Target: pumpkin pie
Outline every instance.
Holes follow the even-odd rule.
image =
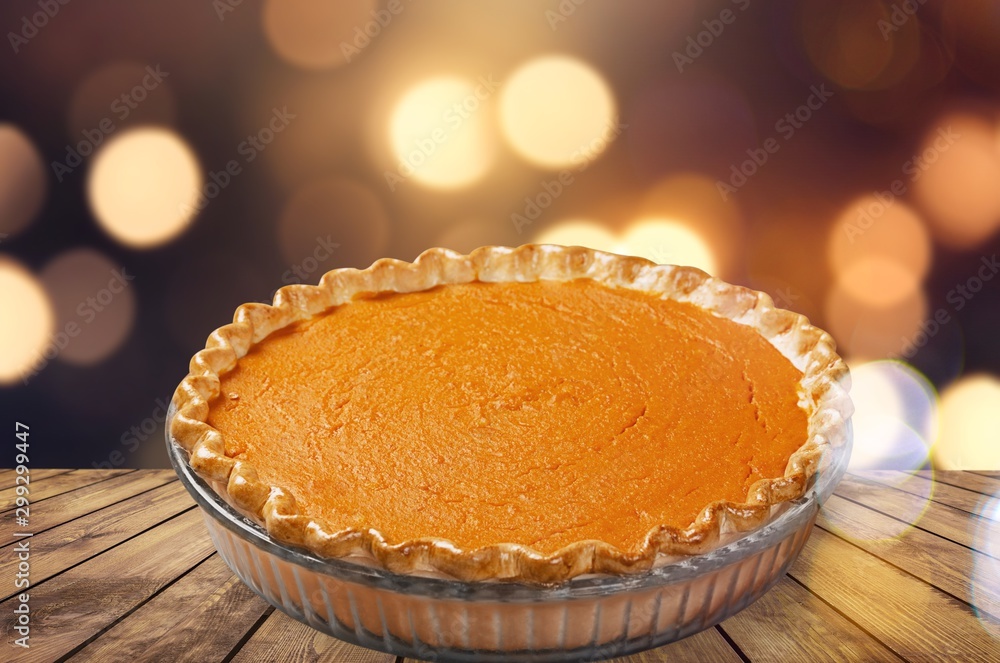
[[[765,523],[783,503],[802,496],[834,446],[843,445],[851,406],[845,391],[847,371],[829,336],[795,313],[774,308],[767,295],[721,282],[693,268],[667,266],[576,247],[528,245],[515,249],[488,246],[466,256],[435,248],[411,263],[383,259],[365,270],[339,269],[325,275],[319,285],[282,287],[272,305],[246,304],[237,309],[233,323],[214,331],[177,390],[170,435],[190,453],[191,465],[231,504],[264,526],[273,538],[325,557],[349,558],[404,573],[438,573],[467,580],[506,579],[551,583],[587,573],[631,573],[680,556],[704,552]]]

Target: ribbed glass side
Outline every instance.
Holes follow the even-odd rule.
[[[439,661],[564,661],[601,660],[667,644],[717,624],[753,602],[782,577],[803,547],[816,514],[772,545],[709,571],[661,586],[576,597],[559,596],[547,600],[545,588],[538,588],[537,596],[529,598],[478,600],[473,596],[432,596],[408,593],[405,581],[395,588],[355,582],[299,565],[253,544],[206,514],[206,525],[221,556],[249,587],[287,614],[337,638],[394,654]]]

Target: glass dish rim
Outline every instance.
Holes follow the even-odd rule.
[[[243,540],[289,563],[339,580],[410,595],[441,599],[514,602],[542,602],[584,599],[641,591],[689,581],[722,568],[778,544],[794,532],[810,523],[814,514],[833,491],[846,471],[853,440],[851,420],[847,418],[844,444],[837,448],[831,447],[829,462],[815,474],[805,494],[763,526],[706,553],[689,557],[646,571],[631,574],[582,576],[551,585],[510,581],[468,581],[403,574],[376,567],[369,567],[346,560],[320,557],[304,549],[274,540],[263,527],[253,522],[230,505],[190,466],[188,454],[170,435],[170,425],[176,410],[172,402],[165,421],[165,439],[170,462],[181,482],[201,510]]]

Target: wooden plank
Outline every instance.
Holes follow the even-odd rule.
[[[214,554],[73,656],[72,661],[145,660],[162,661],[219,661],[225,658],[257,620],[270,609],[269,604],[255,594],[232,572],[218,554]],[[207,539],[207,532],[201,532],[200,538]],[[284,659],[280,656],[271,660]]]
[[[115,621],[147,600],[169,583],[211,555],[213,550],[199,510],[192,510],[165,522],[153,529],[99,556],[72,568],[30,590],[31,624],[31,647],[18,659],[25,661],[51,661],[72,651]],[[12,638],[13,598],[0,604],[0,618],[5,638]]]
[[[918,477],[929,485],[922,487],[904,481],[906,474],[894,471],[878,470],[868,470],[851,474],[892,487],[901,484],[900,489],[926,498],[930,489],[930,499],[976,515],[981,511],[987,497],[979,493],[942,483],[934,482],[919,475],[908,475]]]
[[[70,473],[71,469],[31,469],[29,473],[31,483],[33,484],[60,474]],[[0,490],[5,490],[9,488],[14,488],[18,484],[16,480],[19,475],[13,469],[0,471]]]
[[[991,478],[1000,479],[1000,471],[976,470],[966,471],[969,473],[987,477]]]
[[[232,659],[233,663],[269,663],[280,660],[297,663],[316,662],[357,663],[395,663],[395,656],[360,647],[335,639],[293,619],[276,609],[247,641]]]
[[[974,516],[953,507],[928,500],[913,494],[853,476],[845,476],[836,489],[836,495],[856,502],[897,519],[895,530],[901,534],[910,528],[904,523],[915,525],[955,542],[989,555],[985,544],[989,541],[1000,541],[1000,522]]]
[[[108,480],[95,483],[82,490],[70,491],[39,504],[32,504],[29,529],[36,534],[47,529],[67,522],[75,518],[88,514],[146,491],[177,480],[176,474],[171,470],[145,470],[112,477]]]
[[[995,660],[997,644],[967,605],[817,527],[810,537],[801,556],[790,572],[798,581],[906,660]]]
[[[612,659],[612,663],[672,663],[676,662],[691,663],[700,663],[704,661],[739,663],[741,659],[737,653],[726,641],[717,628],[710,628],[687,638],[656,649],[643,652],[626,657]]]
[[[38,486],[34,485],[34,478],[29,485],[29,497],[32,505],[51,498],[89,485],[107,480],[117,475],[131,473],[135,470],[75,470],[51,477],[45,480],[40,480]],[[13,487],[0,491],[0,515],[5,512],[13,510],[16,496],[16,487]]]
[[[1000,617],[1000,563],[990,557],[963,547],[949,540],[913,527],[898,536],[897,522],[879,512],[846,500],[835,495],[825,505],[817,523],[826,530],[831,530],[872,554],[902,569],[995,617]],[[973,595],[973,583],[977,585]]]
[[[699,663],[706,661],[725,663],[738,663],[742,660],[739,655],[729,644],[717,628],[711,628],[684,639],[655,649],[623,657],[609,659],[608,663]],[[404,663],[419,663],[417,659],[406,658]]]
[[[194,502],[181,484],[175,481],[150,491],[122,501],[36,535],[30,539],[32,584],[36,584],[96,554],[100,553],[149,528],[194,506]],[[19,560],[15,554],[0,555],[0,577],[13,577]],[[3,588],[1,601],[18,592],[12,588]]]
[[[722,628],[751,661],[856,661],[899,661],[895,654],[797,583],[786,577],[755,603],[723,623]]]
[[[972,473],[959,471],[922,470],[915,473],[922,478],[977,492],[984,495],[1000,497],[1000,480]]]

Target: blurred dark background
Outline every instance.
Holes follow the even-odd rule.
[[[0,11],[0,250],[0,427],[26,422],[32,429],[31,463],[37,467],[164,467],[162,408],[208,334],[245,301],[265,301],[284,283],[317,282],[324,271],[389,256],[409,260],[433,245],[467,251],[479,245],[553,240],[699,266],[725,279],[762,290],[832,332],[854,370],[858,405],[856,467],[1000,467],[1000,264],[1000,2],[851,0],[671,2],[567,0],[469,2],[417,0],[339,3],[310,0],[181,0],[158,2],[6,1]]]

